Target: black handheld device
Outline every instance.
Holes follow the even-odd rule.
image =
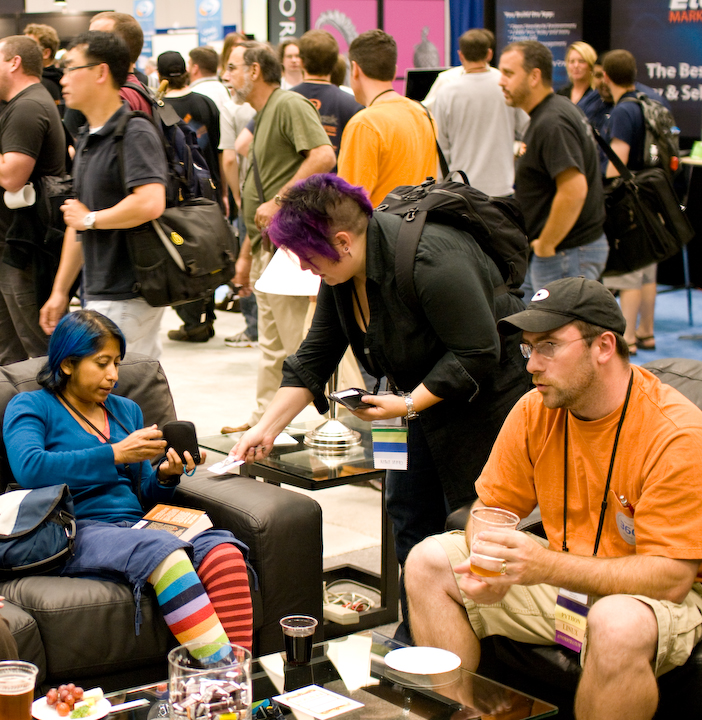
[[[162,427],[163,436],[167,443],[167,447],[173,447],[180,457],[181,461],[185,464],[184,452],[187,450],[191,455],[195,463],[199,464],[201,460],[194,423],[188,421],[170,421]]]
[[[361,397],[374,394],[365,390],[357,388],[351,388],[330,393],[329,397],[336,402],[353,411],[366,408],[375,407],[371,404],[361,401]]]

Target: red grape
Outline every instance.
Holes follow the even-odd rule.
[[[70,713],[70,709],[69,705],[64,702],[57,703],[56,710],[60,717],[66,717]]]

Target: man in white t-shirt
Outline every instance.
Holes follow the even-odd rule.
[[[514,141],[523,134],[529,121],[528,115],[521,109],[507,106],[498,83],[500,72],[488,66],[493,54],[492,45],[495,37],[489,30],[471,29],[459,38],[459,56],[465,73],[438,91],[434,105],[434,114],[438,129],[438,139],[451,171],[461,170],[466,173],[472,186],[492,196],[506,196],[513,194],[514,174]]]
[[[189,89],[209,97],[215,104],[221,114],[223,104],[230,99],[229,91],[216,75],[219,64],[219,58],[213,47],[201,46],[190,51],[187,63],[187,71],[190,77]]]

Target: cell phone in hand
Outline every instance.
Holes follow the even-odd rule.
[[[373,394],[365,390],[357,388],[349,388],[349,389],[333,392],[328,397],[352,411],[374,407],[374,405],[361,401],[361,397]]]
[[[188,421],[170,421],[164,425],[161,429],[168,448],[172,447],[178,454],[184,465],[187,463],[183,453],[187,450],[190,453],[195,463],[199,464],[201,460],[194,423]]]

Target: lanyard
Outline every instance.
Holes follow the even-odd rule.
[[[626,397],[616,432],[601,508],[596,538],[593,552],[593,556],[597,555],[603,527],[604,519],[607,507],[607,499],[621,430],[628,406],[633,384],[633,371],[631,371]],[[564,493],[563,516],[563,527],[564,535],[562,548],[563,552],[568,552],[567,541],[566,537],[567,533],[567,492],[568,470],[568,420],[570,412],[566,411],[564,434],[565,435],[564,444]]]
[[[114,440],[108,437],[101,431],[86,417],[66,399],[61,392],[57,392],[58,396],[64,404],[85,422],[109,444],[114,444]],[[139,469],[139,477],[137,481],[129,464],[123,463],[125,470],[132,482],[133,489],[139,501],[142,506],[141,475],[141,464],[138,465]],[[97,403],[108,415],[113,420],[117,423],[127,436],[131,434],[130,432],[109,409],[104,403]]]
[[[375,362],[372,356],[369,348],[365,346],[365,338],[364,340],[364,353],[367,359],[373,375],[376,377],[376,384],[373,391],[373,394],[377,394],[379,390],[381,380],[383,373],[379,372]],[[353,299],[358,309],[363,325],[366,336],[368,332],[368,324],[364,315],[355,284],[352,279],[351,283]]]

